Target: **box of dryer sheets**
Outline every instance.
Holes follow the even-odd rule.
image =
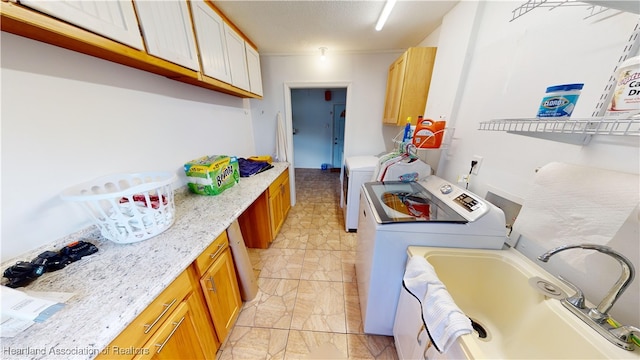
[[[233,186],[239,181],[240,175],[238,161],[235,156],[217,155],[206,156],[190,161],[184,165],[184,167],[188,182],[188,187],[195,193],[205,195],[216,195]]]

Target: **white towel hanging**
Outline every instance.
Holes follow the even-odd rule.
[[[285,128],[284,121],[280,112],[278,112],[276,118],[277,123],[276,140],[276,152],[275,157],[277,162],[286,162],[288,158],[287,151],[287,140]]]
[[[422,256],[412,256],[407,263],[403,281],[404,288],[420,302],[423,321],[428,334],[436,349],[441,353],[445,353],[455,342],[460,335],[469,334],[473,331],[470,319],[459,309],[444,285],[438,278],[434,268]]]

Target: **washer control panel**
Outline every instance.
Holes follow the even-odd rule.
[[[453,210],[469,221],[475,221],[487,213],[489,209],[486,203],[477,195],[450,183],[445,180],[434,175],[432,175],[419,182],[425,189],[449,206]]]
[[[477,200],[466,193],[462,193],[462,194],[458,196],[453,200],[456,202],[460,205],[461,205],[468,211],[473,211],[479,208],[480,208],[481,204]]]

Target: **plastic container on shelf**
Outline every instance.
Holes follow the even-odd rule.
[[[548,87],[539,108],[537,116],[539,118],[560,118],[558,119],[569,118],[574,109],[584,84],[580,83],[573,84],[556,85]]]
[[[640,56],[636,56],[625,60],[620,66],[616,73],[616,86],[605,116],[620,119],[627,118],[635,115],[640,114]]]
[[[63,200],[78,202],[90,215],[101,232],[102,236],[116,243],[125,244],[145,240],[157,235],[168,229],[175,222],[175,214],[174,195],[172,185],[177,178],[175,174],[168,172],[148,172],[129,174],[115,174],[102,177],[68,188],[60,195]]]
[[[417,123],[412,142],[418,149],[435,148],[439,148],[441,145],[445,129],[446,121],[436,121],[429,119],[423,119]]]

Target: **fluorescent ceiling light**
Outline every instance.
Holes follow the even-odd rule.
[[[381,31],[389,16],[396,2],[396,0],[387,0],[387,1],[379,18],[375,27],[376,32],[377,31]]]

